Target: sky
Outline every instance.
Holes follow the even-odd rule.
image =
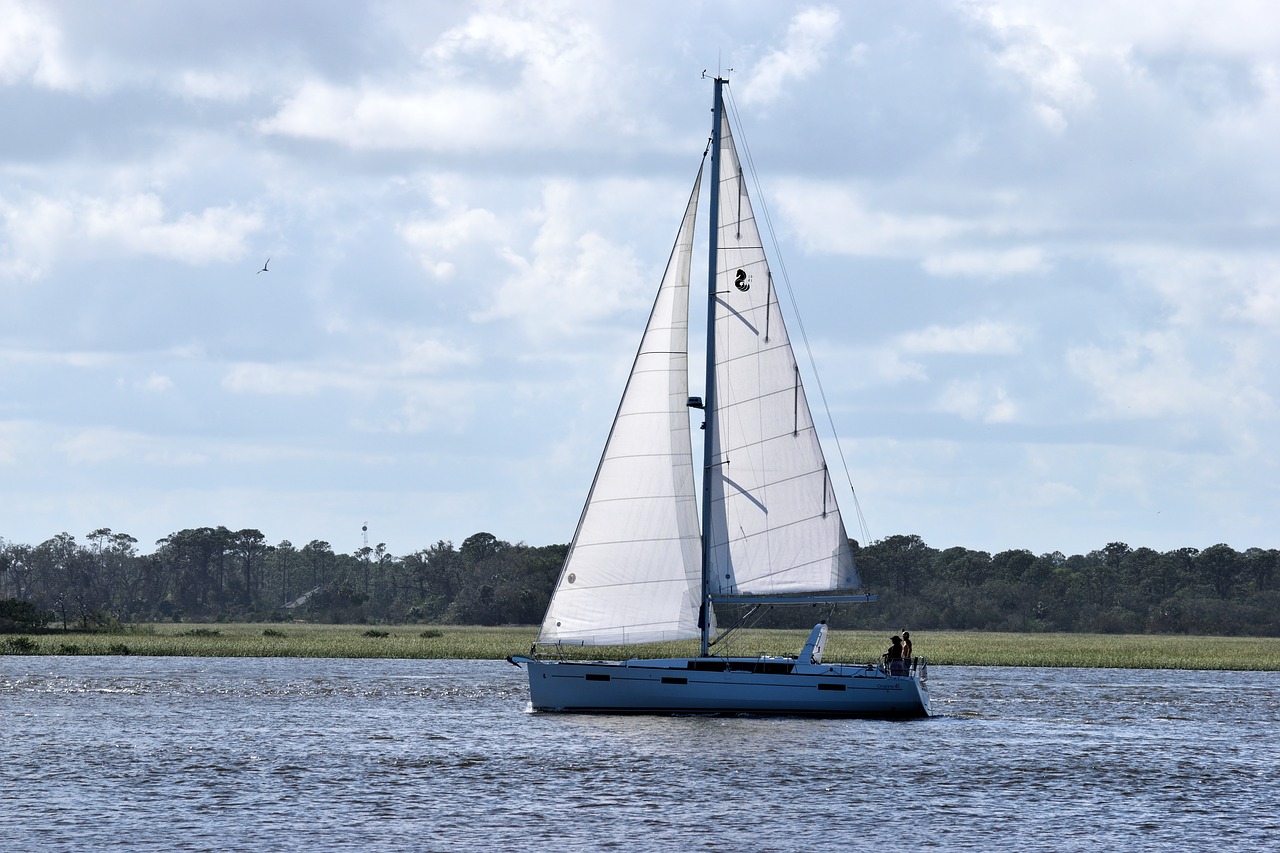
[[[270,542],[326,540],[340,553],[383,542],[394,556],[483,532],[536,546],[570,541],[710,130],[711,76],[725,75],[778,247],[771,260],[790,282],[810,391],[851,535],[863,541],[913,533],[935,548],[1085,553],[1118,541],[1158,549],[1280,547],[1280,157],[1280,16],[1263,0],[1135,2],[621,2],[47,2],[0,0],[0,538],[24,545],[105,528],[137,537],[139,551],[181,528],[259,528]]]

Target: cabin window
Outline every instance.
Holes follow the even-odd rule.
[[[661,680],[663,684],[673,684],[684,685],[688,683],[687,677],[663,677]]]
[[[610,681],[610,676],[606,674],[587,673],[584,678],[589,681]]]
[[[687,662],[687,668],[691,670],[720,672],[725,671],[728,667],[726,662],[718,660],[691,660]]]
[[[820,683],[818,685],[818,690],[826,690],[843,691],[847,688],[844,684],[828,683]]]

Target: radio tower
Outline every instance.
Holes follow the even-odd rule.
[[[370,553],[368,545],[368,526],[366,521],[362,526],[363,547],[361,553],[364,565],[364,590],[366,597],[369,593],[370,587],[370,562],[369,557]]]

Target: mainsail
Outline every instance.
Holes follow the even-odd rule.
[[[702,173],[700,169],[665,273],[591,489],[537,642],[593,645],[632,644],[696,637],[700,592],[700,540],[688,412],[688,313],[690,268],[697,205]]]
[[[715,303],[715,384],[711,464],[707,466],[712,498],[708,536],[710,575],[707,590],[713,595],[773,594],[854,589],[861,585],[775,291],[726,113],[721,124]]]

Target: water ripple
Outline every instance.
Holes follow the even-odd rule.
[[[529,713],[524,673],[502,662],[0,657],[0,768],[0,800],[23,820],[4,837],[12,849],[465,850],[804,850],[834,847],[971,850],[1270,850],[1280,827],[1276,732],[1280,718],[1280,674],[1024,669],[934,668],[931,687],[938,718],[904,723],[735,718],[576,717]]]

